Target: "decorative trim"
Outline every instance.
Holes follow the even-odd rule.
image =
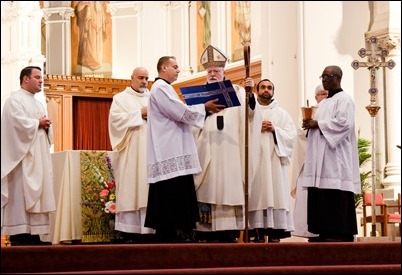
[[[115,94],[123,90],[128,86],[130,86],[131,82],[130,80],[117,79],[107,78],[96,78],[77,76],[55,75],[44,75],[44,91],[46,95],[55,94],[59,94],[75,96],[83,96],[92,97],[111,98]]]
[[[385,49],[389,51],[390,52],[394,50],[400,49],[401,45],[401,43],[400,36],[386,36],[388,37],[380,38],[378,42],[378,46],[382,49]]]
[[[70,21],[70,18],[75,16],[74,9],[70,7],[54,7],[52,8],[44,8],[43,11],[44,15],[43,16],[45,21],[53,21],[51,20],[50,19],[51,15],[56,14],[60,15],[64,21],[65,20]]]
[[[39,2],[34,1],[28,2],[24,2],[22,5],[22,2],[18,1],[13,1],[8,5],[2,6],[3,12],[2,10],[1,22],[2,24],[7,23],[14,21],[17,17],[22,16],[20,17],[37,18],[41,18],[43,15],[43,11],[40,9]]]
[[[134,2],[114,3],[109,3],[107,6],[107,11],[112,15],[110,16],[115,16],[119,15],[118,13],[120,10],[124,10],[126,15],[128,12],[132,12],[128,14],[135,15],[137,15],[143,8],[143,4],[140,2],[136,1]]]

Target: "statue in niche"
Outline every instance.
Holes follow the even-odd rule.
[[[102,1],[78,1],[75,11],[77,18],[77,24],[79,28],[79,37],[78,60],[78,65],[87,67],[94,71],[100,68],[103,62],[103,47],[106,31],[106,15]]]
[[[112,76],[112,55],[111,16],[107,11],[108,1],[71,1],[71,6],[74,10],[75,16],[71,18],[71,50],[72,74],[87,77],[108,78]]]

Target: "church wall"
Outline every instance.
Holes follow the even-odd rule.
[[[112,52],[113,59],[112,66],[112,78],[129,79],[132,71],[136,64],[141,64],[141,57],[138,53],[140,44],[138,39],[136,36],[141,32],[139,29],[138,15],[134,15],[132,16],[128,16],[117,19],[118,18],[113,18],[113,33],[115,33],[115,30],[122,29],[126,29],[129,25],[128,31],[121,33],[116,33],[116,38],[117,42],[114,45]],[[126,53],[123,55],[118,53]]]
[[[298,62],[299,58],[297,54],[298,47],[297,38],[298,40],[297,25],[297,2],[280,2],[275,1],[264,3],[260,11],[262,20],[260,32],[261,42],[262,74],[262,78],[268,78],[275,84],[275,92],[274,96],[278,101],[279,105],[287,111],[288,111],[296,123],[300,109],[301,104],[298,99],[298,95],[301,91],[298,78]]]
[[[351,66],[352,60],[360,58],[356,52],[364,46],[364,34],[368,30],[369,14],[368,2],[357,1],[349,2],[340,1],[336,2],[278,2],[274,1],[267,3],[263,3],[260,10],[261,22],[261,29],[257,31],[260,42],[262,63],[262,77],[268,77],[275,83],[276,89],[275,95],[282,107],[289,112],[297,125],[300,115],[300,107],[304,105],[308,99],[310,104],[314,104],[314,88],[321,83],[319,77],[326,65],[339,65],[343,70],[344,75],[342,83],[343,88],[356,100],[356,114],[357,128],[362,130],[362,135],[370,136],[370,128],[365,126],[369,125],[370,118],[365,108],[369,103],[369,97],[367,93],[370,84],[368,70],[355,71]]]
[[[142,60],[142,65],[147,67],[150,75],[150,79],[154,79],[157,75],[156,65],[159,58],[165,55],[173,55],[169,42],[171,38],[168,31],[170,25],[168,13],[168,7],[164,6],[163,7],[159,1],[153,1],[151,2],[143,3],[143,9],[141,13],[141,21],[142,19],[141,29],[142,37],[137,38],[141,41],[140,53]],[[132,64],[132,66],[136,66],[138,64]]]
[[[351,66],[351,62],[356,59],[362,60],[357,53],[360,48],[365,47],[364,33],[368,31],[369,13],[369,9],[368,2],[360,1],[355,1],[349,2],[344,1],[340,2],[305,2],[304,9],[305,26],[304,30],[305,36],[305,89],[307,98],[312,102],[314,101],[314,90],[317,85],[321,83],[318,77],[327,65],[338,65],[343,69],[342,88],[354,98],[356,106],[356,129],[361,131],[361,135],[365,137],[370,137],[370,120],[370,116],[365,108],[369,103],[369,96],[367,92],[370,84],[369,79],[369,73],[366,69],[354,70]]]

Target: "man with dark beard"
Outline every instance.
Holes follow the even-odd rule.
[[[295,125],[290,115],[284,109],[280,108],[276,99],[273,99],[275,86],[269,79],[263,79],[257,85],[257,101],[256,112],[260,113],[262,117],[261,131],[259,137],[253,147],[258,149],[253,151],[252,162],[255,169],[255,175],[250,185],[249,192],[249,223],[255,236],[254,242],[265,242],[265,235],[268,235],[268,242],[280,242],[280,239],[290,237],[290,232],[294,229],[290,198],[290,187],[287,175],[287,171],[290,161],[292,155],[294,142],[297,134]],[[253,123],[259,123],[255,117]]]

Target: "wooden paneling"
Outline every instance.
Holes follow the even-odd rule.
[[[53,123],[54,131],[54,152],[69,150],[73,150],[73,112],[73,97],[80,97],[112,98],[113,95],[123,90],[132,83],[130,80],[103,78],[91,78],[76,76],[46,75],[44,77],[44,92],[46,96],[48,114]]]

